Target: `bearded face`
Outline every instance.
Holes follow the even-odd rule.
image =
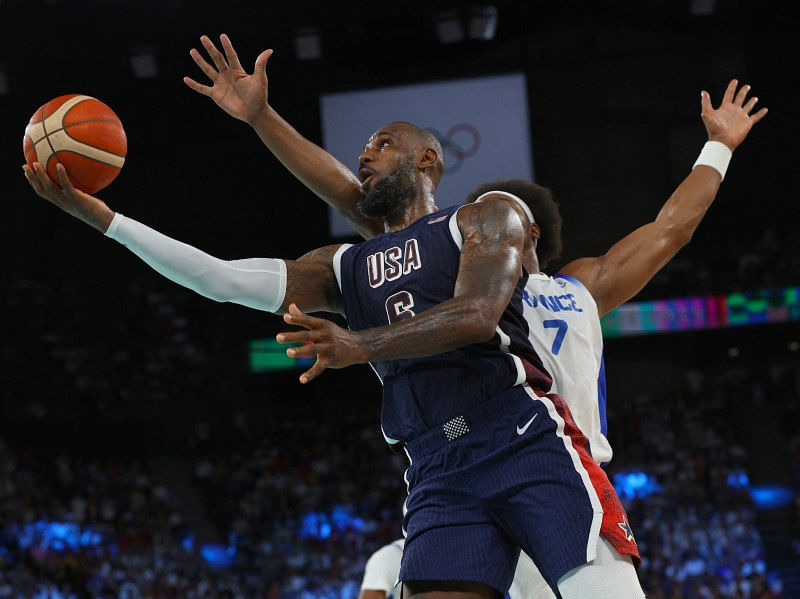
[[[392,173],[380,179],[372,185],[370,190],[360,197],[357,207],[364,217],[374,219],[384,219],[402,206],[409,203],[413,198],[416,191],[416,181],[413,163],[413,157],[409,156],[400,163]]]

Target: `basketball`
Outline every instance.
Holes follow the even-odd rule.
[[[31,168],[34,162],[39,162],[52,180],[58,183],[56,164],[62,163],[71,182],[79,190],[92,194],[108,186],[118,175],[125,159],[127,148],[126,135],[120,120],[110,107],[98,100],[87,95],[69,94],[60,96],[48,102],[36,110],[25,129],[23,148],[26,162]]]

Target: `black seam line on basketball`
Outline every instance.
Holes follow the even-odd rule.
[[[82,181],[73,174],[75,173],[68,173],[67,175],[70,180],[75,182],[79,186],[85,189],[89,189],[90,186],[85,185],[83,181]],[[61,150],[57,152],[54,155],[60,163],[64,166],[65,171],[67,171],[66,165],[62,162],[60,160],[57,153],[64,152]]]
[[[72,126],[77,125],[95,122],[118,122],[118,119],[92,119],[69,124],[65,127],[61,127],[50,132],[51,135]],[[41,141],[45,137],[43,137],[33,143],[35,144]],[[29,135],[28,137],[33,141],[33,140]]]
[[[88,143],[74,137],[70,134],[67,128],[62,129],[68,137],[73,140],[88,147],[94,148],[112,155],[120,157],[124,160],[127,155],[118,154],[97,146]],[[99,162],[103,162],[104,161],[93,158],[91,159],[96,160]],[[111,166],[115,166],[115,165],[107,163]]]
[[[67,149],[62,149],[64,150],[59,150],[54,153],[57,155],[64,152],[69,153],[80,156],[101,164],[115,168],[120,169],[122,168],[115,165],[105,161],[101,160],[88,156],[82,154],[73,150]]]
[[[50,140],[46,128],[44,118],[44,105],[41,110],[41,121],[44,134],[44,138],[47,142],[50,148],[53,156],[56,152]],[[46,164],[42,166],[44,166],[46,171]],[[38,155],[37,160],[38,162]],[[49,157],[48,160],[49,163]]]
[[[66,117],[73,108],[86,101],[91,99],[93,99],[89,97],[85,97],[78,101],[65,112],[62,116],[61,120],[61,124],[62,128],[65,128],[64,122]],[[63,103],[65,103],[72,99],[71,98]],[[59,108],[61,108],[62,104]]]

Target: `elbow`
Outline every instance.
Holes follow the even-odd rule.
[[[685,246],[689,244],[693,236],[696,226],[688,223],[676,223],[672,222],[666,224],[662,232],[662,237],[667,245],[671,246],[676,252]]]
[[[489,341],[494,337],[499,319],[489,316],[477,310],[466,316],[466,333],[470,344],[484,343]]]

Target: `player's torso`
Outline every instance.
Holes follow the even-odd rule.
[[[602,334],[596,305],[593,298],[580,282],[565,275],[548,276],[544,274],[536,274],[529,277],[524,290],[523,309],[530,331],[530,341],[553,380],[551,391],[560,395],[567,403],[577,424],[589,440],[593,458],[599,463],[611,460],[611,448],[606,438],[605,397],[605,378],[602,350]]]
[[[465,411],[469,407],[527,380],[542,387],[549,387],[549,381],[535,365],[541,363],[532,353],[522,309],[523,280],[521,279],[500,322],[494,339],[430,357],[375,362],[371,364],[384,385],[382,424],[387,438],[407,441]],[[357,245],[341,247],[334,260],[349,327],[354,330],[383,326],[405,321],[453,297],[459,267],[461,238],[455,206],[426,216],[401,231],[383,234]]]

